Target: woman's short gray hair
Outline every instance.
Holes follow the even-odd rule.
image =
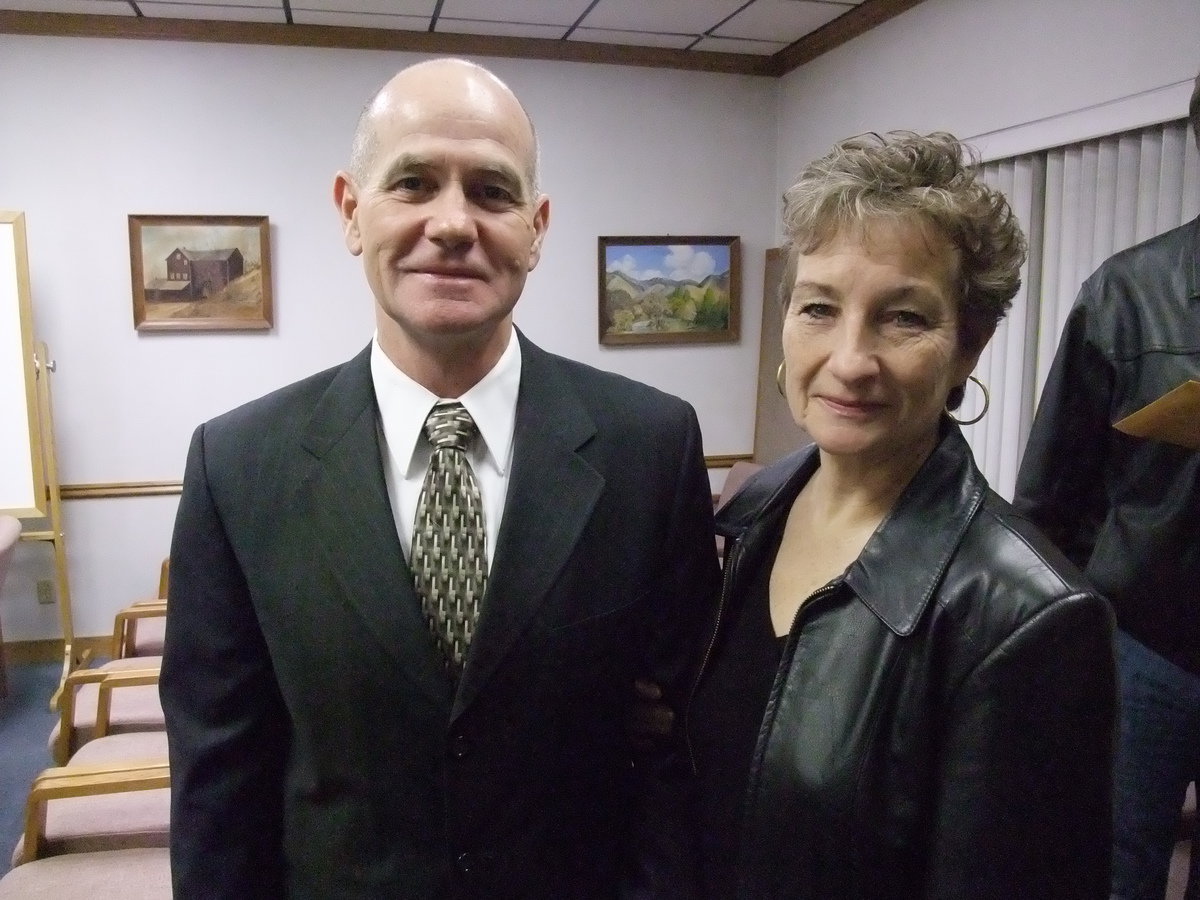
[[[862,226],[874,221],[903,219],[919,221],[945,238],[960,253],[959,346],[971,353],[983,348],[1020,287],[1020,269],[1026,257],[1026,239],[1004,195],[979,179],[977,153],[944,131],[924,135],[903,131],[856,136],[838,143],[830,153],[808,165],[784,195],[783,221],[788,240],[787,264],[781,290],[785,301],[794,282],[798,255],[811,252],[849,226]]]

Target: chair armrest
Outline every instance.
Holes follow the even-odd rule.
[[[47,804],[54,799],[94,796],[113,793],[165,788],[170,786],[169,767],[167,761],[156,760],[137,763],[69,766],[46,769],[35,778],[26,805],[23,851],[23,861],[31,861],[38,858],[45,841]]]
[[[153,617],[161,617],[166,615],[166,600],[158,598],[137,601],[118,611],[114,619],[114,625],[111,654],[113,659],[124,658],[131,655],[136,634],[136,624],[139,619]]]
[[[112,691],[118,687],[141,686],[158,684],[161,671],[157,668],[142,669],[111,672],[99,682],[97,712],[94,737],[102,737],[106,735],[110,726]]]
[[[52,756],[57,765],[64,765],[69,757],[74,735],[76,693],[79,686],[86,684],[99,684],[99,693],[96,722],[97,736],[105,735],[110,724],[111,692],[114,687],[143,685],[157,683],[159,676],[159,668],[147,668],[116,671],[100,669],[79,669],[69,674],[64,681],[59,700],[60,726]]]

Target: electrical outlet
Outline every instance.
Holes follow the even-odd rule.
[[[38,603],[42,605],[51,605],[55,603],[55,594],[54,585],[51,580],[39,580],[36,586]]]

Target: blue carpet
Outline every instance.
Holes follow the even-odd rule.
[[[7,670],[8,682],[8,696],[0,700],[0,772],[0,875],[9,870],[12,851],[23,830],[25,802],[33,778],[43,769],[52,764],[47,745],[49,735],[57,719],[57,714],[50,711],[48,702],[57,686],[61,668],[59,662],[8,666]]]

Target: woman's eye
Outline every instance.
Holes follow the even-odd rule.
[[[814,318],[824,318],[832,316],[835,312],[834,307],[830,304],[811,301],[797,305],[799,314]]]
[[[919,313],[909,310],[896,310],[891,315],[892,320],[898,325],[904,328],[910,328],[915,329],[928,327],[928,321],[926,317]]]

